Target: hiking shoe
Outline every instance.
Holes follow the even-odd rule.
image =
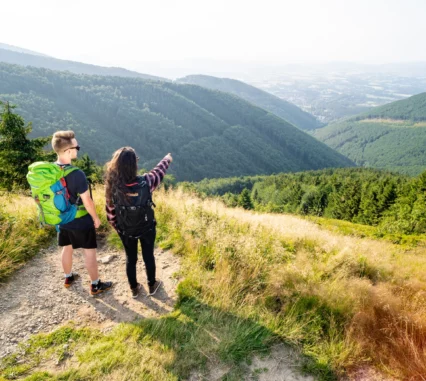
[[[132,298],[137,298],[139,294],[142,289],[142,285],[138,283],[136,287],[135,288],[131,288],[132,296]]]
[[[154,295],[160,286],[162,282],[160,280],[156,280],[154,284],[153,285],[149,285],[149,296]]]
[[[112,282],[103,282],[99,280],[99,282],[95,285],[91,284],[91,292],[90,290],[91,295],[97,295],[105,291],[109,290],[112,286]]]
[[[69,277],[65,277],[65,279],[64,284],[65,288],[69,288],[74,282],[75,280],[78,276],[78,274],[73,272],[71,276]]]

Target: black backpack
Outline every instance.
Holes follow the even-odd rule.
[[[117,228],[121,234],[134,238],[139,238],[155,226],[155,222],[153,206],[156,205],[152,202],[152,198],[149,186],[144,177],[138,177],[136,182],[131,184],[126,185],[126,192],[115,191],[113,195],[113,203],[115,207],[117,220]]]

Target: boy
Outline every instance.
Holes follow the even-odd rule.
[[[58,235],[58,244],[62,248],[62,264],[65,275],[65,288],[70,287],[74,281],[77,274],[72,273],[72,257],[74,249],[83,248],[85,260],[85,265],[91,279],[91,286],[90,291],[91,295],[97,295],[111,288],[113,282],[102,282],[99,278],[96,254],[97,243],[96,240],[96,230],[100,225],[100,220],[96,213],[95,206],[91,198],[86,177],[84,173],[80,170],[75,170],[65,177],[71,203],[80,205],[83,204],[87,213],[80,217],[75,219],[67,224],[61,225]],[[71,165],[71,161],[77,158],[77,154],[80,148],[76,139],[73,131],[58,131],[53,135],[52,142],[52,146],[57,155],[56,165],[63,167]]]

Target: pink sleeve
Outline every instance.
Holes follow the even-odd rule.
[[[111,226],[115,229],[116,229],[116,217],[115,208],[112,202],[109,202],[107,199],[106,206],[106,213],[107,219]]]

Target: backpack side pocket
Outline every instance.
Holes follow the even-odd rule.
[[[69,209],[70,205],[67,189],[66,188],[61,180],[63,179],[61,179],[51,186],[51,189],[54,194],[54,198],[53,201],[56,208],[61,212],[65,212]]]

